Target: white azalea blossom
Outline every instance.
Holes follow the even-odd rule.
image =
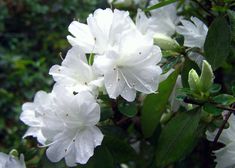
[[[208,27],[201,21],[195,17],[191,17],[191,21],[189,21],[182,19],[181,21],[182,25],[177,27],[177,31],[178,33],[183,35],[184,37],[184,46],[189,47],[197,47],[203,50],[204,45],[206,37],[208,31]]]
[[[82,91],[74,95],[60,86],[56,85],[51,93],[47,94],[50,104],[48,108],[43,107],[43,105],[39,106],[36,106],[37,108],[31,110],[32,113],[39,113],[36,117],[41,118],[42,122],[40,129],[42,133],[46,140],[43,146],[49,146],[46,152],[49,159],[53,162],[57,162],[64,158],[68,166],[76,166],[76,162],[77,163],[85,164],[92,155],[93,155],[95,147],[101,144],[103,138],[103,134],[101,132],[98,127],[95,126],[98,122],[100,118],[100,108],[96,101],[94,97],[90,92],[86,91]],[[30,126],[32,126],[31,122],[33,122],[35,118],[24,117],[24,122]]]
[[[96,93],[98,88],[102,86],[102,77],[97,76],[94,71],[92,66],[87,64],[87,60],[85,54],[78,46],[74,46],[68,52],[64,60],[63,61],[61,66],[57,65],[52,66],[49,72],[49,74],[53,76],[54,79],[57,83],[69,88],[74,91],[78,92],[86,90]]]
[[[218,141],[222,143],[226,146],[218,150],[215,150],[214,153],[216,157],[215,161],[217,164],[216,163],[216,168],[231,168],[235,167],[235,128],[235,116],[232,114],[229,119],[228,121],[229,125],[229,128],[223,130],[223,131],[218,140]],[[209,132],[209,131],[206,132],[208,140],[213,141],[218,131],[218,129],[213,132]]]
[[[79,46],[87,53],[104,54],[109,48],[110,50],[119,42],[120,38],[120,35],[127,30],[131,28],[134,28],[135,26],[129,15],[129,12],[126,12],[115,9],[114,11],[108,8],[104,10],[100,9],[98,9],[93,13],[95,14],[90,14],[88,18],[87,19],[87,24],[84,24],[77,21],[73,21],[69,26],[69,30],[70,32],[73,36],[67,36],[67,38],[69,42],[72,46],[78,45]]]
[[[141,31],[142,34],[149,34],[157,36],[157,35],[162,36],[171,37],[176,31],[176,26],[179,22],[179,17],[177,16],[176,3],[172,3],[163,7],[153,10],[150,11],[151,16],[149,18],[140,10],[138,10],[136,21],[137,28]],[[151,6],[156,4],[160,2],[157,0],[152,0],[150,3],[150,7]]]
[[[52,95],[47,93],[43,91],[38,91],[35,95],[33,104],[32,102],[23,103],[22,110],[23,111],[20,116],[20,120],[24,122],[26,125],[30,126],[27,131],[23,137],[24,138],[28,136],[31,136],[36,137],[39,143],[44,144],[46,140],[44,136],[42,135],[41,128],[43,125],[43,121],[42,117],[44,112],[46,111],[50,111],[52,102]]]
[[[132,30],[122,35],[120,43],[116,51],[111,51],[103,56],[95,57],[94,64],[96,68],[104,77],[104,84],[108,94],[110,98],[114,98],[114,99],[120,95],[128,101],[133,101],[136,96],[136,90],[146,94],[150,93],[154,93],[157,89],[160,74],[162,72],[160,67],[156,65],[161,59],[161,52],[159,47],[153,45],[153,40],[147,36],[143,36],[137,31],[132,31]]]
[[[13,156],[5,154],[5,153],[0,152],[0,168],[26,168],[23,154],[20,155],[20,160],[19,160]]]

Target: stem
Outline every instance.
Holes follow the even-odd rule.
[[[217,133],[213,141],[213,146],[215,146],[216,145],[221,134],[228,120],[232,113],[234,113],[235,115],[235,112],[234,105],[230,106],[232,107],[228,107],[218,104],[213,103],[215,102],[209,102],[215,105],[215,107],[221,109],[229,111],[227,115],[226,115],[224,120]],[[186,97],[184,100],[186,103],[189,103],[202,106],[202,104],[203,106],[205,102],[199,102],[195,100],[191,99],[190,99]]]
[[[215,146],[216,145],[219,138],[228,120],[232,113],[232,111],[228,111],[230,112],[227,114],[223,123],[219,129],[215,137],[213,142],[213,146]]]
[[[224,106],[219,104],[217,104],[214,102],[208,102],[215,105],[215,107],[223,110],[227,110],[233,112],[231,113],[235,113],[235,108],[231,107]],[[184,99],[185,104],[186,103],[193,104],[201,106],[205,104],[205,102],[200,102],[196,100],[191,99],[187,97]]]

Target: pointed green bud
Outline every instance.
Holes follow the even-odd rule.
[[[158,46],[162,49],[167,50],[180,51],[180,48],[181,50],[179,43],[178,45],[177,41],[167,36],[162,34],[157,33],[153,36],[154,40],[154,44]]]
[[[214,80],[214,76],[213,71],[210,64],[205,60],[203,60],[202,69],[200,79],[200,90],[203,92],[208,92],[212,85]]]
[[[197,92],[201,91],[199,89],[199,84],[200,80],[198,75],[196,71],[193,69],[192,68],[189,72],[188,78],[188,82],[191,90]]]

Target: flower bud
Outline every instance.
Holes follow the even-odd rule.
[[[214,75],[210,64],[205,60],[203,60],[202,69],[201,75],[200,78],[200,89],[202,92],[206,92],[209,91],[209,90],[211,87],[213,83],[214,77]]]
[[[189,71],[188,82],[191,90],[196,92],[201,91],[199,89],[199,85],[200,81],[199,77],[197,73],[194,69],[192,69]]]
[[[180,49],[180,47],[176,40],[173,39],[169,37],[162,34],[157,33],[153,36],[154,40],[154,44],[159,46],[161,49],[168,50],[179,51]]]

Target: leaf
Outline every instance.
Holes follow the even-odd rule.
[[[121,140],[115,137],[109,136],[105,136],[104,141],[103,139],[103,144],[105,145],[112,155],[114,159],[117,163],[124,163],[128,161],[132,161],[136,159],[137,157],[137,155],[135,151],[128,143],[123,140]]]
[[[169,98],[174,87],[179,73],[179,69],[176,69],[172,74],[168,76],[168,77],[165,81],[161,82],[159,86],[158,93],[156,94],[151,94],[147,95],[144,101],[143,106],[141,117],[141,123],[143,132],[145,137],[150,137],[153,133],[159,122],[162,114],[164,111],[167,104]]]
[[[234,97],[235,95],[235,86],[232,86],[232,91]]]
[[[221,89],[221,85],[219,84],[213,84],[210,89],[209,92],[212,93],[218,93]]]
[[[196,71],[199,75],[200,70],[197,64],[194,62],[188,59],[186,59],[184,63],[182,71],[181,76],[183,87],[189,88],[188,79],[188,75],[190,70],[192,69],[196,70]]]
[[[144,10],[146,12],[159,8],[170,4],[175,2],[178,0],[167,0],[160,2]]]
[[[231,10],[228,10],[228,14],[231,26],[231,33],[232,41],[234,41],[235,43],[235,12]]]
[[[100,168],[98,167],[106,168],[110,168],[114,167],[114,165],[113,158],[111,154],[106,147],[102,145],[103,146],[99,146],[95,148],[95,150],[94,154],[85,165],[78,165],[78,168]]]
[[[235,97],[231,95],[225,94],[221,94],[213,98],[214,101],[219,104],[226,105],[230,105],[234,103],[235,103]]]
[[[220,67],[226,59],[229,54],[230,42],[230,29],[226,20],[224,17],[217,17],[219,18],[215,19],[209,28],[209,29],[205,42],[204,46],[205,52],[205,57],[206,59],[211,65],[214,70]]]
[[[46,156],[46,154],[44,154],[41,159],[38,166],[39,167],[45,168],[43,167],[48,168],[66,168],[66,166],[64,160],[64,159],[56,163],[53,163],[50,161],[49,160]]]
[[[126,116],[129,117],[134,117],[137,113],[137,108],[135,103],[128,103],[124,105],[119,107],[120,112]]]
[[[182,112],[177,115],[163,128],[158,141],[156,149],[156,165],[160,167],[164,167],[180,159],[190,152],[194,148],[196,140],[197,140],[197,135],[196,131],[200,120],[200,114],[201,114],[197,108],[187,112]]]
[[[203,110],[211,114],[215,115],[219,115],[224,111],[221,109],[216,108],[213,104],[207,103],[204,105],[203,106]]]

